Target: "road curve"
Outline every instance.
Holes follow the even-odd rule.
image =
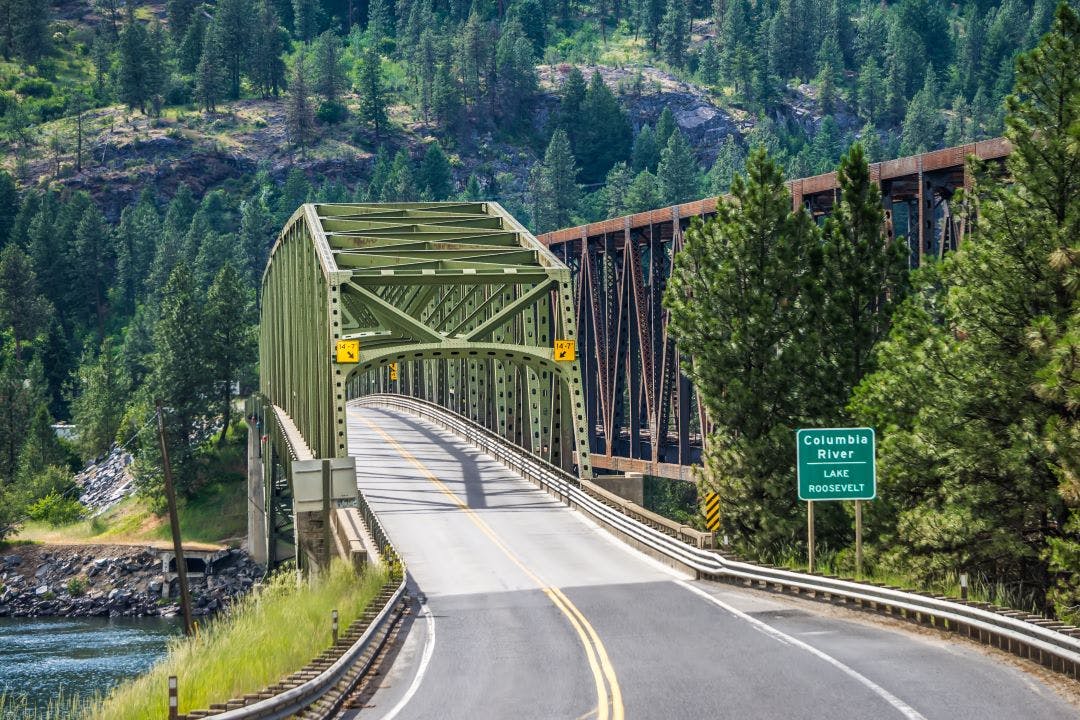
[[[763,718],[1040,720],[1077,718],[1080,709],[1038,679],[976,646],[847,617],[827,606],[688,579],[617,542],[599,528],[462,441],[415,418],[385,409],[349,406],[349,450],[357,459],[358,483],[405,560],[417,592],[427,599],[422,616],[411,623],[395,662],[363,709],[351,711],[348,717],[396,719],[559,718]]]

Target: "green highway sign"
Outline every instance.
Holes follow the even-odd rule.
[[[797,472],[799,499],[807,501],[842,500],[870,500],[876,497],[875,435],[873,428],[826,428],[822,429],[800,429],[796,431],[797,453]]]

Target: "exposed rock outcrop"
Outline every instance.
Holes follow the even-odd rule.
[[[107,545],[45,546],[30,545],[13,547],[0,557],[0,617],[71,616],[173,616],[179,614],[178,585],[171,574],[163,574],[162,551],[147,547]],[[248,591],[264,575],[262,570],[243,550],[222,550],[220,557],[205,574],[195,573],[190,579],[194,615],[208,615],[224,607],[236,597]]]

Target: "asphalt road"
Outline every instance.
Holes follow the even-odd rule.
[[[686,578],[631,549],[462,441],[413,417],[381,409],[349,407],[350,450],[357,459],[359,484],[404,558],[417,591],[427,598],[422,614],[411,623],[393,665],[364,709],[352,712],[351,717],[384,719],[575,718],[869,719],[1034,720],[1080,717],[1080,709],[1045,683],[984,649],[929,633],[876,624],[826,606]]]

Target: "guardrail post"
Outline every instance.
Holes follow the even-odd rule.
[[[968,600],[968,573],[962,573],[959,575],[960,589],[960,596],[961,600]]]
[[[335,608],[332,612],[332,640],[335,645],[338,641],[339,631],[339,622],[338,610]]]
[[[169,720],[177,720],[178,716],[178,681],[177,676],[168,676],[168,716]]]

